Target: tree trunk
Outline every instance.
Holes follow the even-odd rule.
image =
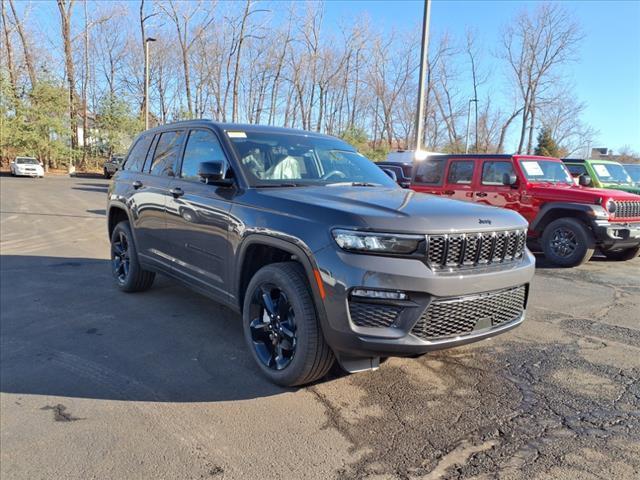
[[[11,42],[11,38],[8,21],[5,10],[5,2],[0,0],[1,6],[1,10],[5,40],[7,56],[7,65],[10,83],[14,98],[15,100],[18,97],[17,84],[15,68],[13,61],[13,50]]]
[[[251,0],[247,0],[245,6],[239,35],[234,72],[232,98],[232,122],[237,122],[238,118],[238,94],[240,77],[239,76],[239,72],[242,46],[244,41],[244,35],[247,18],[248,18],[251,4]]]
[[[78,145],[77,116],[76,98],[75,91],[75,72],[73,60],[73,54],[71,42],[71,30],[70,28],[71,16],[74,0],[69,0],[68,5],[66,0],[57,0],[61,21],[61,32],[64,46],[65,64],[69,95],[70,130],[71,136],[71,148],[75,150]]]
[[[31,50],[22,26],[22,23],[18,17],[15,8],[13,0],[9,0],[18,33],[20,37],[22,43],[24,54],[24,58],[30,80],[31,85],[33,90],[37,81],[36,72],[31,53]],[[3,7],[4,10],[4,4]]]

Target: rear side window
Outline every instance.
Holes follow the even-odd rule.
[[[455,161],[451,162],[447,179],[447,183],[452,184],[471,184],[473,178],[475,162],[473,161]]]
[[[581,175],[587,174],[586,166],[582,165],[566,165],[566,166],[570,172],[573,177],[578,177]]]
[[[417,163],[415,169],[416,170],[415,177],[415,182],[418,183],[433,185],[440,185],[442,182],[444,174],[444,168],[446,163],[446,159],[436,158],[430,158]]]
[[[142,171],[146,156],[152,141],[153,137],[152,135],[142,135],[137,141],[129,153],[125,165],[124,169],[128,171],[138,172]]]
[[[198,171],[198,167],[201,162],[218,161],[225,161],[226,157],[216,136],[211,130],[194,130],[191,131],[186,145],[182,164],[181,177],[185,179],[199,180]]]
[[[482,173],[482,185],[498,185],[503,186],[503,178],[505,173],[510,175],[515,173],[511,162],[499,161],[488,161],[484,163]]]
[[[168,131],[161,134],[156,147],[150,171],[151,175],[166,176],[175,176],[175,170],[181,144],[181,132],[177,131]]]

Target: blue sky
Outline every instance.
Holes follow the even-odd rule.
[[[598,130],[597,145],[615,150],[627,144],[640,153],[640,1],[636,0],[621,1],[560,1],[574,15],[586,35],[581,45],[578,62],[572,65],[568,71],[579,99],[587,104],[583,119]],[[463,38],[467,27],[475,28],[479,43],[490,51],[497,43],[502,25],[524,8],[534,9],[537,2],[525,1],[473,1],[433,0],[431,8],[431,28],[434,35],[447,30],[456,37]],[[389,29],[412,28],[421,22],[423,1],[352,1],[330,0],[325,3],[327,25],[367,14],[373,24]],[[484,62],[493,62],[491,55],[487,54]]]

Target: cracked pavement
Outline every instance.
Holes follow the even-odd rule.
[[[336,374],[310,387],[286,390],[264,381],[246,353],[237,315],[163,277],[148,294],[123,295],[110,286],[104,206],[107,181],[77,178],[18,179],[2,177],[0,181],[1,320],[0,327],[0,477],[5,478],[146,478],[469,479],[631,479],[640,478],[640,260],[612,262],[597,258],[577,269],[552,269],[540,256],[526,320],[521,327],[490,340],[413,359],[391,358],[377,371],[348,376]]]

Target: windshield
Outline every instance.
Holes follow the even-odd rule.
[[[632,180],[623,166],[615,163],[592,163],[592,167],[600,181],[604,183],[627,184],[631,184]]]
[[[22,157],[24,158],[17,158],[16,161],[17,164],[38,164],[37,160],[33,158],[26,158]]]
[[[310,136],[303,133],[273,132],[228,131],[227,134],[237,153],[243,170],[251,185],[259,187],[278,186],[337,185],[377,186],[397,187],[397,184],[372,162],[358,152],[350,145],[338,139]]]
[[[636,165],[625,165],[625,169],[631,178],[635,183],[640,183],[640,164]]]
[[[531,182],[547,182],[556,183],[573,184],[573,180],[571,175],[563,163],[559,161],[543,160],[521,160],[522,169],[527,179]]]

